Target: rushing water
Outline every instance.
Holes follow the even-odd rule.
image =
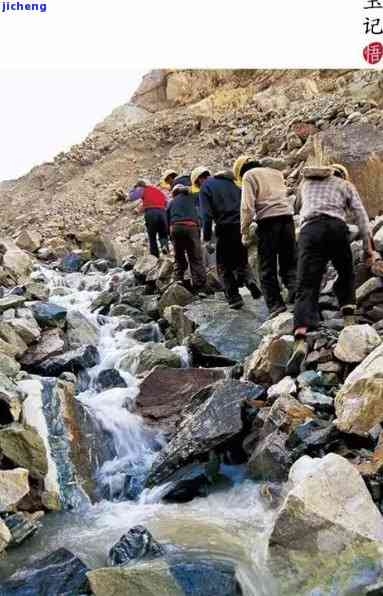
[[[231,481],[206,498],[197,498],[186,504],[161,504],[162,487],[142,491],[145,475],[164,441],[161,433],[145,426],[141,418],[131,411],[138,389],[138,381],[135,376],[135,358],[144,346],[135,341],[123,330],[119,330],[119,317],[102,317],[90,311],[90,306],[99,291],[108,287],[110,275],[97,273],[85,275],[57,273],[44,268],[36,276],[43,275],[48,279],[51,290],[51,302],[82,313],[98,328],[100,364],[89,371],[91,381],[88,390],[76,396],[113,439],[116,456],[103,464],[98,473],[97,482],[106,498],[97,504],[87,506],[81,511],[45,515],[41,531],[9,554],[6,565],[0,564],[0,573],[4,578],[32,560],[61,547],[66,547],[78,555],[92,568],[104,566],[109,548],[132,526],[142,524],[149,528],[157,540],[183,546],[196,556],[207,555],[228,558],[237,564],[239,580],[246,596],[269,596],[276,593],[271,580],[264,571],[265,545],[273,514],[260,496],[259,485],[245,478],[241,468],[226,468],[225,472]],[[127,387],[97,391],[95,381],[100,371],[115,367],[127,383]],[[131,357],[131,371],[127,372],[119,369],[119,360],[128,353]],[[131,492],[137,497],[133,500],[125,500],[126,478],[132,478]],[[185,348],[179,347],[174,349],[181,355],[184,367],[189,365]],[[130,274],[120,273],[125,277]]]

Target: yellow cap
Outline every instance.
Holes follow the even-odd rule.
[[[241,186],[241,180],[242,178],[240,174],[241,171],[243,166],[248,163],[256,160],[252,157],[247,155],[240,155],[234,163],[233,168],[233,172],[235,180],[237,185]]]
[[[168,169],[162,174],[161,181],[166,182],[166,181],[168,177],[174,175],[172,176],[176,176],[179,174],[173,169]]]
[[[199,191],[199,187],[197,184],[198,179],[202,174],[207,173],[210,175],[210,172],[208,168],[204,166],[199,166],[194,169],[191,173],[191,178],[192,188],[195,188],[196,190],[192,192],[196,192]]]
[[[346,167],[341,164],[331,164],[331,168],[335,171],[342,173],[345,179],[349,181],[350,180],[350,176],[348,171]]]

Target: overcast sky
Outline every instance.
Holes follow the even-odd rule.
[[[141,70],[92,70],[0,70],[0,180],[14,179],[26,173],[34,166],[51,159],[60,151],[69,149],[71,145],[78,143],[102,120],[115,108],[127,102],[139,84],[145,71]]]

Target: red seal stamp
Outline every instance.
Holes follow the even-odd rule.
[[[383,56],[383,46],[381,42],[373,42],[366,46],[363,51],[363,55],[365,59],[370,65],[374,65],[379,63]]]

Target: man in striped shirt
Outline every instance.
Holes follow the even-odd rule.
[[[287,368],[288,374],[298,374],[307,352],[306,335],[308,331],[317,328],[320,319],[318,304],[322,278],[330,261],[339,275],[334,285],[334,290],[345,320],[345,325],[354,323],[354,315],[356,307],[354,266],[346,219],[346,211],[351,212],[355,217],[363,242],[366,259],[371,256],[371,245],[369,231],[369,219],[357,190],[349,180],[349,176],[345,167],[335,163],[329,176],[322,178],[305,178],[299,190],[298,203],[301,207],[300,214],[301,229],[298,246],[299,251],[298,260],[297,288],[294,318],[294,325],[296,342],[294,351]]]

